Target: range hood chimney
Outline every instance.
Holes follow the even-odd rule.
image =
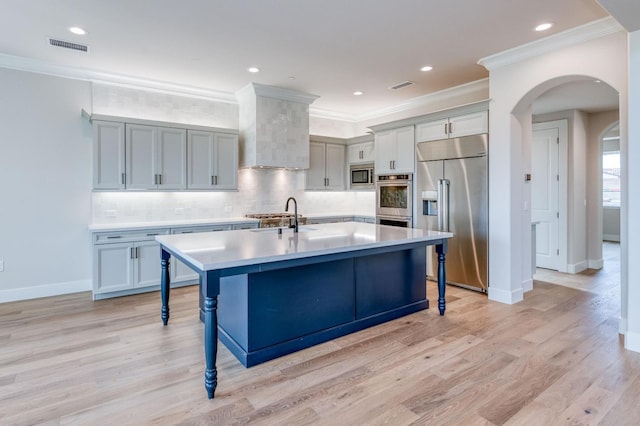
[[[300,168],[305,169],[309,167],[309,105],[319,96],[282,88],[251,83],[235,93],[239,106],[240,160],[240,167]]]

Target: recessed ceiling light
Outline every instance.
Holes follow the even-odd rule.
[[[535,31],[544,31],[549,29],[554,25],[551,23],[544,23],[535,27]]]
[[[354,94],[352,95],[358,96],[363,95],[364,92],[360,91],[356,91],[352,93]]]
[[[69,30],[72,33],[78,35],[86,35],[87,33],[87,31],[82,28],[78,27],[70,27]]]
[[[434,68],[431,66],[425,66],[420,69],[420,70],[424,72],[430,71]]]
[[[256,67],[250,67],[246,70],[251,73],[256,73],[260,72],[260,68]]]
[[[601,80],[597,79],[593,81],[595,82],[593,83],[601,83]]]

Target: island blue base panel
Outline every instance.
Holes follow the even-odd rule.
[[[430,304],[426,298],[426,250],[424,246],[410,249],[330,261],[273,270],[222,277],[220,281],[218,316],[219,339],[238,359],[244,366],[249,367],[289,353],[428,308]]]

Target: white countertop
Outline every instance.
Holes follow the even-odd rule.
[[[352,222],[302,225],[297,235],[290,229],[284,229],[282,234],[278,235],[277,228],[271,228],[155,236],[157,240],[170,251],[176,252],[202,271],[254,265],[275,261],[289,260],[365,249],[398,245],[415,242],[426,242],[453,237],[452,233]]]
[[[105,224],[93,224],[89,225],[89,230],[96,232],[104,231],[125,230],[132,230],[156,228],[171,227],[208,225],[246,223],[258,223],[259,219],[254,219],[243,217],[231,217],[227,218],[218,218],[196,219],[161,221],[135,222],[124,222]]]

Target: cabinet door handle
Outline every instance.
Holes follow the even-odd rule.
[[[147,233],[146,235],[149,237],[151,237],[159,235],[159,233]]]
[[[161,185],[162,183],[162,175],[160,174],[158,174],[158,184]]]
[[[158,183],[158,175],[156,174],[154,174],[154,184],[157,185]]]
[[[126,175],[125,173],[121,173],[121,183],[124,185],[126,182]]]
[[[135,248],[134,247],[130,247],[130,259],[134,259],[135,258],[134,253]]]
[[[114,236],[107,236],[107,239],[117,239],[122,238],[122,236],[118,235]]]
[[[216,175],[214,176],[215,180],[214,178],[215,185],[218,185],[218,176]]]
[[[214,176],[211,176],[211,185],[214,185]]]
[[[453,123],[449,123],[449,134],[452,134],[453,133],[452,124]]]

